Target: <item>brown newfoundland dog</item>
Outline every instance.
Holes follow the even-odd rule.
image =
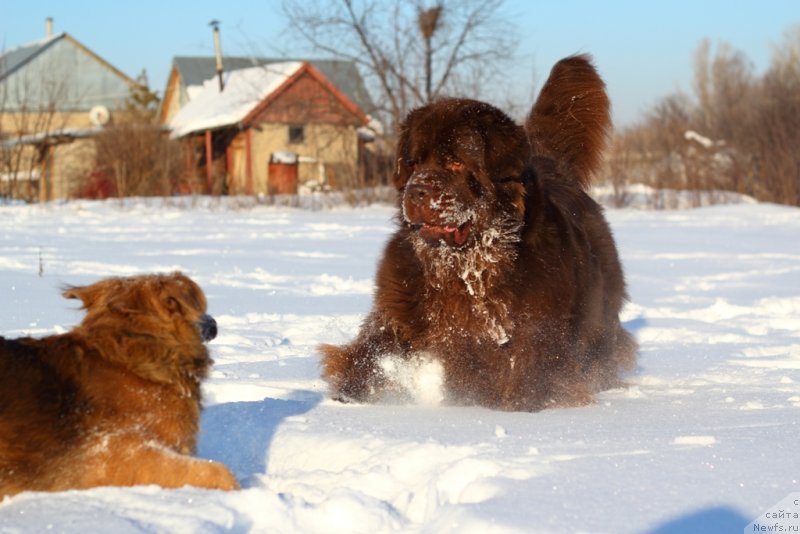
[[[624,277],[612,235],[600,207],[585,193],[593,174],[599,167],[610,126],[609,104],[604,84],[587,56],[574,56],[556,63],[523,128],[487,103],[465,99],[445,99],[412,111],[401,126],[394,183],[401,194],[398,229],[387,245],[377,273],[374,305],[355,340],[344,346],[322,345],[324,377],[339,400],[375,401],[396,393],[397,387],[383,362],[387,357],[411,360],[421,357],[438,362],[442,369],[446,402],[512,410],[536,410],[589,403],[595,392],[620,385],[619,370],[633,366],[637,345],[620,324],[619,313],[626,299]]]
[[[212,362],[204,343],[216,336],[216,322],[206,312],[206,297],[194,281],[179,273],[109,279],[84,287],[68,288],[63,296],[80,299],[87,313],[81,324],[70,332],[40,339],[24,338],[13,340],[0,338],[0,498],[26,490],[53,491],[111,485],[156,484],[167,488],[187,485],[230,490],[238,487],[236,479],[222,464],[190,457],[195,449],[201,405],[201,382]]]

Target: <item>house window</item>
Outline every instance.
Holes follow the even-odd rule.
[[[288,143],[292,144],[304,143],[304,127],[295,125],[293,126],[289,126],[288,133]]]

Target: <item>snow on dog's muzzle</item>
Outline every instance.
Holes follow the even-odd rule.
[[[472,232],[472,221],[468,211],[452,194],[445,192],[443,187],[436,182],[424,179],[420,179],[415,176],[406,186],[403,198],[403,208],[404,218],[421,237],[430,244],[437,246],[443,243],[451,247],[459,248],[465,245]]]

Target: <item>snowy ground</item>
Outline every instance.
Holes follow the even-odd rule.
[[[349,341],[370,305],[374,266],[392,226],[389,207],[319,211],[269,207],[231,208],[211,202],[192,207],[80,202],[43,206],[0,206],[0,336],[43,335],[67,330],[81,319],[75,304],[58,296],[61,285],[88,283],[105,276],[182,269],[204,288],[221,333],[210,345],[217,364],[207,385],[199,455],[225,462],[242,481],[243,491],[228,493],[192,489],[108,488],[53,494],[21,494],[0,503],[1,532],[296,532],[739,532],[769,509],[800,486],[800,209],[755,204],[660,212],[627,210],[608,212],[627,272],[632,300],[623,318],[641,344],[640,366],[629,378],[630,388],[606,392],[592,406],[535,413],[506,413],[466,407],[344,405],[331,401],[319,376],[317,343]]]

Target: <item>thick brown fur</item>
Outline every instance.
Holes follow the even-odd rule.
[[[181,273],[106,279],[89,286],[68,288],[63,296],[82,300],[86,313],[82,323],[68,333],[41,338],[0,339],[0,498],[27,490],[55,491],[113,485],[118,486],[153,484],[171,488],[188,485],[229,490],[239,487],[235,478],[223,464],[190,457],[195,450],[201,407],[201,384],[212,362],[204,342],[216,334],[216,323],[206,314],[207,300],[198,285]]]
[[[589,186],[593,172],[599,167],[611,125],[609,109],[610,105],[602,80],[586,56],[575,56],[564,59],[555,65],[536,102],[526,122],[526,128],[534,154],[553,159],[584,188]]]
[[[624,279],[615,244],[601,208],[584,192],[599,165],[610,125],[610,110],[603,83],[586,55],[564,59],[555,66],[523,129],[499,110],[479,101],[460,99],[441,100],[411,112],[401,127],[394,181],[401,195],[397,231],[388,243],[378,269],[374,305],[355,340],[344,346],[322,345],[324,376],[338,400],[379,401],[395,388],[381,363],[387,355],[412,360],[421,356],[441,362],[447,402],[480,405],[498,409],[535,411],[548,407],[586,404],[601,390],[620,385],[619,371],[633,365],[637,345],[620,324],[619,313],[626,299]]]

